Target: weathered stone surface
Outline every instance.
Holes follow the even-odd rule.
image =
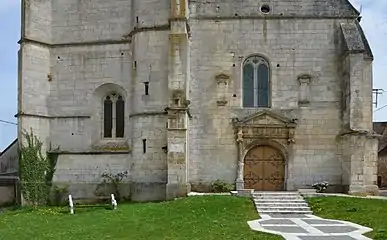
[[[233,184],[243,171],[243,153],[249,150],[237,147],[268,143],[281,150],[286,162],[285,190],[293,190],[309,186],[317,181],[329,181],[332,186],[359,187],[374,185],[376,180],[374,140],[364,137],[340,137],[352,130],[372,131],[372,64],[364,36],[356,21],[358,14],[346,0],[334,1],[301,0],[283,1],[266,1],[270,12],[262,14],[261,3],[256,1],[156,1],[152,0],[70,1],[29,0],[24,2],[20,58],[19,95],[19,139],[23,129],[32,129],[45,143],[44,148],[59,146],[62,152],[58,162],[59,167],[55,179],[61,182],[77,182],[75,167],[83,171],[80,175],[87,181],[96,182],[103,170],[109,171],[109,165],[116,172],[128,170],[130,177],[125,181],[132,186],[144,186],[144,195],[135,198],[143,200],[185,196],[191,185],[194,190],[209,189],[214,180],[218,179]],[[276,139],[263,136],[237,144],[233,119],[253,116],[263,110],[242,108],[242,66],[244,59],[255,54],[264,57],[270,66],[270,108],[265,110],[295,123],[279,121],[268,116],[248,123],[259,125],[283,124]],[[125,98],[125,134],[123,139],[102,139],[103,97],[113,92]],[[135,187],[135,192],[140,195],[141,187]],[[243,187],[243,179],[239,179],[238,186]],[[307,85],[301,76],[308,76]],[[362,159],[366,160],[364,165],[359,165]],[[355,148],[357,155],[350,155]]]

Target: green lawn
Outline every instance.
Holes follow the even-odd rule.
[[[363,199],[359,198],[337,197],[320,197],[318,198],[308,198],[307,200],[315,215],[325,218],[328,218],[342,220],[353,222],[367,227],[374,228],[373,232],[366,234],[366,236],[376,240],[387,240],[387,201],[385,200]]]
[[[51,239],[74,239],[78,240],[95,239],[173,240],[204,240],[218,240],[223,239],[242,240],[278,240],[284,238],[277,236],[264,234],[250,230],[247,221],[259,218],[250,199],[227,196],[201,196],[199,197],[191,197],[168,202],[157,203],[127,204],[119,205],[117,211],[93,208],[76,210],[75,215],[69,215],[67,209],[55,208],[43,208],[36,210],[25,210],[7,211],[0,215],[0,239],[35,239],[40,240]]]

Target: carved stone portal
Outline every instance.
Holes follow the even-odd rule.
[[[268,110],[263,110],[246,117],[241,120],[234,118],[233,123],[238,151],[238,164],[236,184],[237,190],[242,190],[246,187],[254,188],[256,190],[280,190],[284,188],[286,180],[286,162],[288,147],[294,142],[294,138],[296,123],[295,119],[289,119],[284,116],[272,112]],[[265,149],[268,149],[261,154],[253,154]],[[263,170],[264,168],[270,169],[274,171]],[[258,146],[266,146],[266,148],[261,148]],[[245,172],[247,168],[249,172]],[[273,159],[271,155],[275,156]],[[268,153],[270,156],[266,156]]]

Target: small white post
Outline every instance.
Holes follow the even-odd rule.
[[[111,194],[111,203],[114,211],[115,210],[117,209],[117,200],[116,202],[114,194]]]
[[[69,195],[69,200],[70,214],[74,214],[74,207],[72,197],[73,196]]]

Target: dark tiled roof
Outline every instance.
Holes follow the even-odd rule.
[[[354,54],[359,53],[363,53],[366,58],[373,60],[373,55],[370,46],[362,28],[357,20],[356,20],[349,22],[340,24],[342,33],[343,35],[345,46],[345,52],[354,53]]]
[[[0,152],[0,156],[1,156],[5,153],[15,144],[16,144],[18,139],[15,139],[6,149],[5,148],[3,152]]]

